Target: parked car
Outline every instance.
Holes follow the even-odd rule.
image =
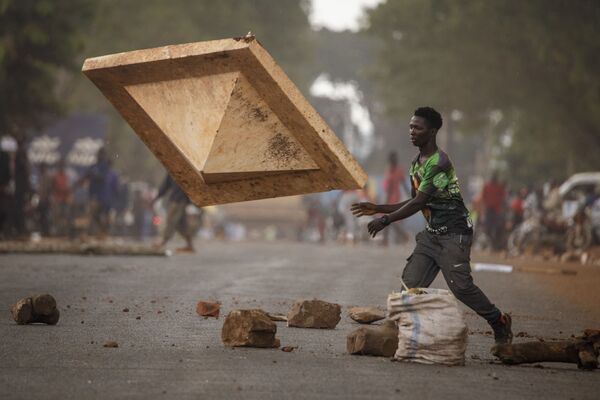
[[[595,243],[600,243],[600,202],[598,199],[600,196],[600,172],[586,172],[575,174],[568,178],[558,189],[562,199],[562,213],[564,220],[572,219],[579,210],[584,206],[586,212],[593,231]]]

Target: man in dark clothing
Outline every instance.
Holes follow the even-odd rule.
[[[356,217],[384,213],[382,217],[376,218],[368,224],[368,230],[372,237],[393,222],[407,218],[421,210],[427,221],[427,228],[416,236],[416,247],[408,261],[403,273],[403,279],[408,288],[421,287],[428,287],[433,281],[440,270],[454,295],[488,322],[494,330],[496,344],[503,344],[512,342],[511,320],[510,315],[502,313],[473,282],[470,265],[470,251],[473,233],[468,211],[464,205],[454,168],[447,154],[437,148],[436,135],[442,124],[441,115],[431,107],[423,107],[416,110],[409,124],[411,142],[419,148],[419,154],[414,158],[410,170],[410,175],[412,186],[412,198],[396,204],[377,205],[370,203],[357,203],[352,206],[352,211]]]
[[[164,230],[162,239],[158,245],[162,247],[171,239],[176,231],[180,233],[186,243],[185,247],[176,250],[180,252],[195,252],[192,236],[192,232],[188,223],[186,213],[186,208],[191,202],[187,195],[172,178],[168,173],[163,181],[153,202],[154,203],[159,199],[169,192],[166,221],[166,226]]]
[[[89,226],[88,233],[93,234],[98,234],[99,238],[104,239],[108,235],[110,222],[110,211],[113,207],[119,186],[119,180],[117,175],[112,168],[105,149],[101,147],[97,153],[97,162],[89,168],[79,182],[88,181],[89,205],[89,215],[91,220]]]
[[[39,225],[42,236],[46,237],[50,236],[50,224],[49,217],[51,206],[51,177],[49,174],[47,166],[45,163],[41,163],[38,168],[37,193],[39,201],[38,202],[37,209]]]
[[[9,189],[12,178],[11,164],[10,155],[0,147],[0,239],[2,239],[7,232],[5,232],[9,212],[10,196]]]
[[[29,210],[32,193],[30,178],[31,171],[27,151],[26,139],[21,137],[16,140],[18,146],[15,154],[13,174],[14,173],[14,223],[15,232],[18,238],[23,239],[28,237],[28,233],[26,223],[26,214]]]

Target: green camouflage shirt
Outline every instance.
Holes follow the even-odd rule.
[[[428,230],[437,233],[471,233],[472,229],[468,211],[464,204],[460,191],[457,177],[453,166],[446,152],[439,150],[426,160],[423,164],[419,164],[419,154],[413,161],[409,172],[413,189],[427,194],[430,198],[423,212],[428,224]]]

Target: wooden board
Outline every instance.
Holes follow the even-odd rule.
[[[360,189],[368,177],[333,132],[261,45],[252,37],[246,37],[161,47],[86,59],[82,71],[102,92],[166,168],[196,205],[204,206],[340,189]]]
[[[0,254],[22,253],[29,254],[69,254],[92,255],[152,256],[167,256],[167,251],[163,248],[152,247],[141,244],[129,243],[101,242],[82,242],[70,240],[59,240],[45,239],[39,242],[25,241],[0,241]]]

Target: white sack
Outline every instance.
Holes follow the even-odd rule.
[[[409,294],[405,292],[393,293],[388,296],[388,312],[389,318],[397,322],[399,330],[399,341],[395,359],[428,364],[464,365],[468,331],[463,314],[458,305],[456,298],[447,290],[437,289],[420,289],[425,293],[416,295]]]

